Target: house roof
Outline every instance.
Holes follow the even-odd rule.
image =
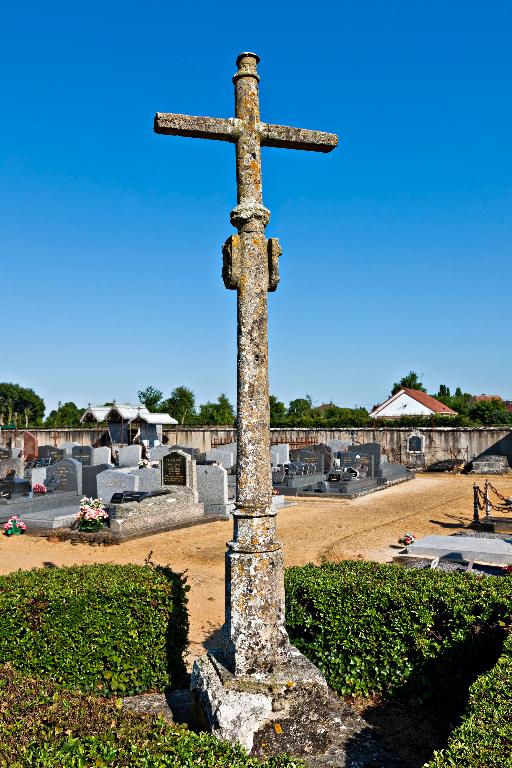
[[[112,413],[117,413],[124,421],[129,422],[139,418],[149,424],[177,424],[177,421],[168,414],[164,413],[152,413],[144,406],[139,405],[123,404],[116,403],[114,406],[92,406],[87,409],[81,417],[81,421],[84,421],[88,415],[92,415],[97,421],[106,421]]]
[[[453,410],[435,398],[422,391],[408,388],[404,388],[402,391],[404,392],[421,404],[430,409],[436,413],[448,415],[457,415],[457,412]]]
[[[378,417],[378,413],[391,403],[393,402],[404,393],[419,403],[433,412],[443,415],[457,415],[456,412],[433,397],[422,391],[408,388],[403,388],[389,398],[383,403],[375,408],[370,415],[374,418]]]

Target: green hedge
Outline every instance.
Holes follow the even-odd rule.
[[[263,763],[248,757],[241,747],[222,742],[208,734],[194,734],[184,728],[170,725],[158,718],[139,715],[122,709],[120,699],[98,699],[78,693],[59,690],[55,685],[39,680],[24,679],[9,666],[4,666],[0,671],[0,768],[7,768],[125,768],[243,768],[300,768],[303,764],[299,761],[283,757],[270,759]]]
[[[496,665],[487,673],[480,676],[470,688],[469,704],[460,726],[456,728],[450,736],[447,748],[436,752],[432,760],[427,764],[429,768],[510,768],[512,764],[512,634],[504,644],[503,652]]]
[[[342,695],[368,695],[375,692],[389,695],[404,687],[409,678],[417,692],[451,684],[448,676],[453,675],[455,685],[461,662],[467,667],[471,658],[476,670],[489,650],[496,652],[503,637],[503,628],[512,621],[512,577],[479,579],[472,574],[444,573],[427,570],[410,570],[391,565],[349,561],[338,564],[289,568],[286,574],[287,613],[286,622],[291,641],[323,671],[330,685]]]
[[[183,655],[187,646],[188,618],[186,607],[186,587],[181,576],[167,569],[129,565],[93,565],[88,566],[21,571],[0,578],[0,662],[10,662],[21,672],[51,679],[63,687],[99,692],[103,695],[116,694],[127,695],[181,683],[185,674]]]

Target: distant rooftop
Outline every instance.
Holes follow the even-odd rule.
[[[137,419],[142,420],[149,424],[177,424],[177,421],[168,414],[164,413],[152,413],[144,406],[140,404],[136,405],[124,403],[115,403],[110,406],[101,405],[89,406],[81,418],[81,422],[94,420],[100,422],[109,420],[109,417],[116,415],[120,417],[123,421],[130,422]]]

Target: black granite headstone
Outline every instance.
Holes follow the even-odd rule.
[[[163,486],[172,485],[186,486],[187,482],[186,473],[186,465],[187,461],[186,457],[177,452],[172,451],[161,459],[161,483]]]
[[[92,447],[88,446],[72,446],[72,458],[80,462],[83,467],[92,467]]]

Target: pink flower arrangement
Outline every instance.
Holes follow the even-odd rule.
[[[7,522],[3,524],[4,530],[4,535],[10,536],[13,535],[21,535],[26,529],[26,524],[17,517],[19,516],[11,516]]]
[[[33,489],[32,487],[33,493],[39,494],[43,494],[47,492],[47,487],[43,484],[34,484]]]
[[[108,514],[102,505],[102,499],[95,499],[87,497],[83,497],[80,502],[80,509],[76,515],[76,519],[79,525],[80,530],[91,531],[102,529],[105,519],[108,519]]]

